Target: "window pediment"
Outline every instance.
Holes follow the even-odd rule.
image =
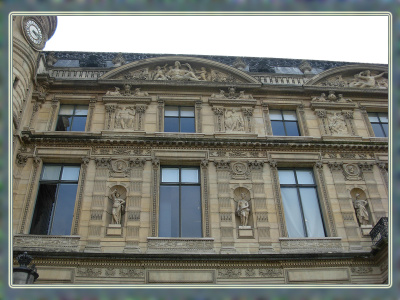
[[[210,82],[232,84],[245,84],[251,83],[259,85],[260,84],[256,79],[242,71],[224,64],[209,60],[200,58],[181,56],[165,56],[167,57],[145,59],[127,64],[108,72],[99,78],[99,81],[133,81],[170,82],[186,82],[195,83]]]

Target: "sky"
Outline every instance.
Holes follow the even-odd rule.
[[[178,54],[213,55],[305,59],[388,64],[388,16],[316,16],[217,16],[91,16],[59,16],[56,32],[46,45],[44,51],[71,51]]]

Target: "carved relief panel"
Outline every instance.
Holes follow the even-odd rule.
[[[329,91],[328,97],[324,92],[319,96],[313,96],[311,102],[311,107],[315,112],[318,117],[320,126],[321,135],[340,136],[353,136],[357,135],[354,124],[353,117],[353,111],[356,105],[349,99],[345,99],[341,93],[337,97],[334,91]]]
[[[215,118],[214,117],[215,131],[217,132],[232,133],[248,133],[253,132],[253,112],[256,102],[250,94],[245,94],[244,90],[236,93],[236,87],[229,87],[227,94],[224,90],[220,90],[220,93],[214,94],[209,98],[209,102],[212,106]]]

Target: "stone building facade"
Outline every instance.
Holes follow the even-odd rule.
[[[236,57],[114,53],[44,52],[34,45],[38,27],[45,42],[55,31],[56,17],[18,16],[13,21],[12,149],[12,244],[14,255],[26,251],[33,256],[39,275],[36,284],[227,284],[240,285],[321,284],[388,284],[388,278],[387,224],[389,211],[388,140],[388,65]],[[23,31],[34,24],[33,39]]]

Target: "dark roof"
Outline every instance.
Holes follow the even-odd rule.
[[[298,59],[269,58],[251,57],[222,56],[204,55],[165,54],[123,53],[122,54],[127,63],[150,58],[170,56],[185,56],[202,58],[232,66],[239,57],[247,66],[245,70],[249,72],[270,73],[278,73],[277,68],[295,68],[297,69],[304,60]],[[54,66],[57,67],[94,67],[109,68],[113,67],[112,61],[118,53],[104,52],[66,52],[53,52],[58,61]],[[358,64],[360,63],[348,62],[314,60],[306,60],[317,73],[329,69],[346,65],[354,64]],[[53,51],[45,51],[43,52],[46,56]]]

